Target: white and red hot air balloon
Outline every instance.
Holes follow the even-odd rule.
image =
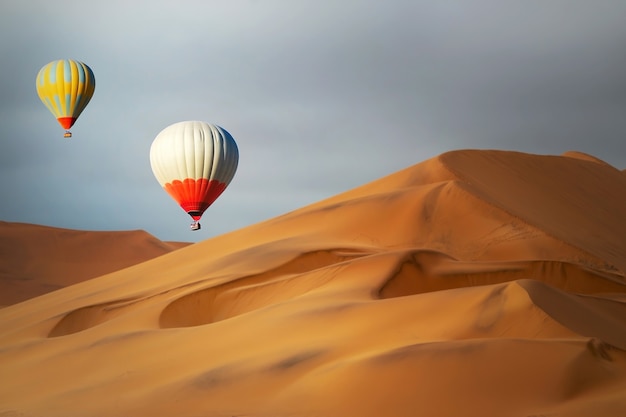
[[[191,226],[192,231],[200,229],[199,220],[207,208],[222,194],[233,178],[238,165],[238,147],[231,135],[224,129],[218,126],[199,121],[185,121],[169,125],[158,134],[151,145],[150,154],[151,167],[157,180],[168,193],[194,220]]]

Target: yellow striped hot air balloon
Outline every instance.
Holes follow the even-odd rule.
[[[70,129],[91,99],[95,89],[95,78],[91,69],[84,63],[68,59],[52,61],[40,69],[36,79],[36,88],[40,99],[66,131],[64,137],[71,137]]]

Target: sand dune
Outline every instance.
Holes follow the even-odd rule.
[[[163,242],[143,231],[85,231],[65,229],[29,224],[4,222],[0,221],[0,300],[0,306],[10,305],[84,280],[105,274],[162,255],[171,251],[189,245],[181,242]]]
[[[0,309],[0,416],[417,416],[626,416],[626,226],[626,178],[621,171],[591,156],[572,151],[556,157],[513,152],[464,150],[447,153],[357,188],[278,217]],[[113,247],[94,243],[91,250],[107,263]],[[57,239],[59,249],[71,243]]]

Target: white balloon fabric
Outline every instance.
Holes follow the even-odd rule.
[[[199,226],[197,222],[206,210],[222,193],[234,177],[238,164],[239,154],[236,142],[228,132],[219,126],[199,121],[185,121],[173,124],[162,130],[153,141],[150,151],[150,161],[153,172],[157,180],[168,193],[195,221],[194,225]]]

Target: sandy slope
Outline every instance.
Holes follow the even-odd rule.
[[[498,416],[626,416],[626,226],[626,178],[622,172],[590,156],[574,152],[554,157],[507,152],[466,150],[447,153],[358,188],[295,211],[0,310],[0,416]],[[99,252],[104,259],[109,252],[103,245]]]
[[[0,306],[10,305],[81,281],[108,273],[164,254],[189,244],[177,242],[162,242],[153,236],[141,230],[131,231],[86,231],[65,229],[21,223],[0,222]]]

